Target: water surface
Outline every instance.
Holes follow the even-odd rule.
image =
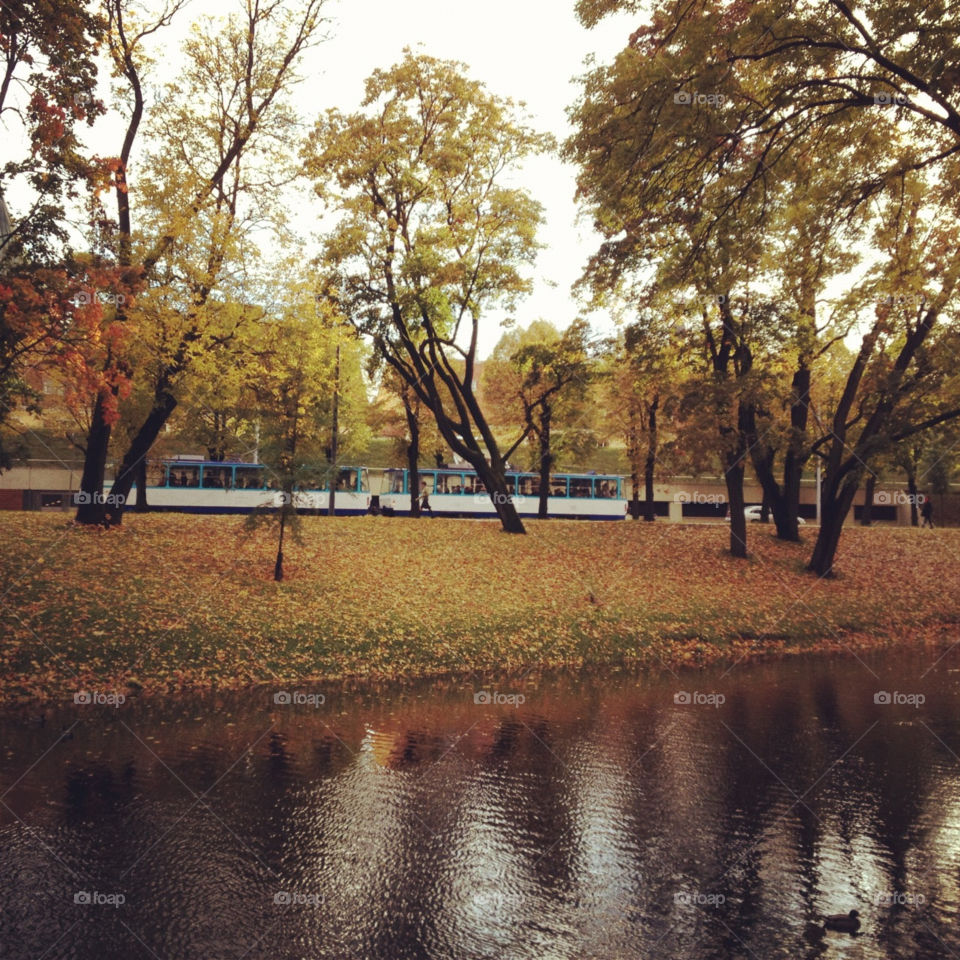
[[[491,677],[394,687],[268,689],[172,700],[131,699],[119,706],[87,704],[4,714],[0,772],[0,956],[5,960],[292,958],[466,958],[605,960],[617,958],[957,957],[960,939],[955,923],[960,898],[960,649],[947,653],[919,650],[860,658],[803,658],[681,674],[602,671],[499,683]],[[860,936],[823,932],[820,917],[855,908],[863,915]],[[310,695],[315,702],[275,703],[276,693]]]

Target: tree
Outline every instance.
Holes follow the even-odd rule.
[[[662,440],[664,418],[672,414],[682,391],[682,368],[675,348],[660,326],[644,316],[626,326],[613,352],[608,390],[604,402],[605,410],[615,419],[619,431],[625,440],[631,475],[630,515],[636,519],[640,516],[640,490],[642,485],[644,492],[643,518],[652,523],[656,518],[654,481]]]
[[[156,379],[155,403],[125,454],[114,485],[116,506],[105,513],[101,494],[111,429],[109,389],[99,391],[88,436],[81,488],[87,502],[77,512],[78,523],[118,523],[137,469],[178,401],[172,386],[205,334],[201,321],[235,237],[239,199],[249,187],[241,164],[262,136],[272,146],[289,131],[290,115],[283,102],[299,58],[315,42],[323,21],[320,12],[325,0],[302,0],[290,8],[244,0],[241,13],[227,17],[219,32],[212,20],[185,44],[190,65],[184,77],[168,84],[167,97],[154,115],[162,138],[153,162],[155,185],[144,190],[146,231],[134,233],[131,202],[138,193],[130,179],[130,161],[145,112],[144,76],[148,60],[144,48],[147,38],[170,23],[185,0],[170,0],[152,20],[141,21],[127,0],[108,0],[110,50],[117,76],[127,85],[128,113],[114,186],[117,215],[112,247],[117,264],[136,273],[142,286],[169,278],[169,257],[176,256],[178,244],[192,242],[191,231],[207,234],[206,256],[192,264],[182,284],[188,297],[181,336],[171,345],[166,365]],[[128,310],[121,304],[117,319],[121,324],[129,322]]]
[[[303,156],[321,197],[342,214],[325,245],[323,261],[340,308],[431,412],[444,439],[454,453],[472,465],[489,494],[505,531],[523,533],[523,527],[506,486],[503,456],[475,393],[478,334],[486,310],[501,304],[509,306],[531,285],[520,270],[534,259],[541,208],[524,191],[504,185],[504,178],[521,159],[548,146],[550,141],[517,120],[512,103],[490,95],[481,84],[466,77],[463,65],[406,52],[399,64],[368,78],[362,112],[348,116],[334,109],[319,120]]]
[[[407,466],[410,501],[410,517],[420,518],[420,495],[419,464],[423,450],[442,448],[443,444],[429,410],[418,395],[395,370],[375,353],[371,357],[371,373],[380,372],[380,391],[375,416],[380,432],[396,436],[400,461]]]
[[[778,164],[808,150],[810,141],[830,128],[846,132],[848,138],[838,137],[834,165],[847,168],[847,203],[857,206],[906,174],[926,170],[950,158],[960,139],[960,35],[955,28],[955,11],[946,3],[919,4],[910,0],[867,0],[854,6],[842,0],[799,5],[790,0],[730,4],[711,0],[661,0],[650,10],[633,0],[579,0],[576,11],[585,25],[592,26],[608,13],[644,10],[649,18],[632,36],[623,57],[662,63],[667,82],[659,93],[712,94],[722,86],[731,106],[712,141],[704,138],[688,156],[687,167],[703,178],[733,158],[748,155],[752,161],[750,178],[741,186],[745,196],[755,184],[765,184]],[[666,185],[670,174],[666,169],[645,186],[655,192]],[[635,88],[636,107],[654,90]],[[907,131],[906,137],[889,137],[891,127]],[[677,143],[677,151],[688,150],[689,143]]]
[[[527,330],[506,333],[483,368],[484,398],[491,398],[504,420],[521,428],[520,436],[505,453],[506,460],[527,436],[535,440],[537,446],[536,467],[539,473],[538,518],[547,519],[550,476],[557,455],[556,430],[567,425],[564,421],[582,405],[595,372],[594,350],[590,340],[590,328],[586,321],[578,318],[562,333],[545,321],[533,322]]]
[[[808,435],[812,366],[838,338],[857,333],[855,317],[819,319],[815,308],[829,279],[852,267],[849,240],[863,233],[904,178],[924,176],[935,202],[953,204],[944,186],[956,178],[956,130],[948,89],[936,88],[936,118],[919,102],[891,103],[904,82],[918,91],[934,90],[921,73],[929,67],[902,40],[916,28],[911,5],[869,5],[865,18],[840,2],[801,7],[772,0],[756,4],[659,2],[611,66],[594,69],[584,80],[584,95],[573,113],[578,126],[567,153],[581,164],[579,190],[605,239],[591,266],[593,285],[609,290],[632,269],[675,291],[690,279],[689,266],[700,263],[702,291],[730,297],[718,282],[734,254],[741,259],[739,274],[754,285],[749,334],[741,321],[715,341],[741,357],[723,374],[724,350],[711,350],[715,379],[728,392],[725,460],[737,466],[740,452],[750,455],[782,538],[795,539],[799,483],[805,461],[828,445],[846,479],[824,482],[831,495],[810,568],[827,571],[862,470],[848,463],[836,432],[860,434],[861,414],[875,376],[863,377],[875,347],[892,348],[886,337],[865,335],[865,352],[855,359],[837,409],[823,415],[819,425],[832,431],[813,440]],[[949,53],[956,40],[940,4],[919,15],[923,47]],[[864,454],[874,454],[904,398],[900,393],[874,406]],[[902,385],[909,392],[929,371],[915,365],[931,327],[906,335]],[[637,9],[637,4],[583,0],[578,9],[587,23],[614,9]],[[763,281],[791,291],[788,302],[756,303]],[[776,266],[755,247],[761,238],[763,250],[801,250],[801,255]],[[916,263],[913,276],[900,268],[899,282],[914,290],[931,274]],[[788,391],[777,385],[787,368],[780,358],[788,356],[794,368]],[[782,487],[773,477],[774,462],[781,450],[785,461]],[[742,250],[722,242],[738,234],[749,242]],[[736,523],[740,508],[731,494],[732,519]],[[663,269],[672,260],[684,269]],[[778,405],[789,411],[785,425]]]
[[[863,475],[870,463],[894,445],[960,416],[960,408],[948,394],[940,397],[938,387],[947,373],[955,369],[955,334],[941,319],[955,311],[960,277],[960,254],[949,186],[907,175],[884,194],[877,220],[875,245],[886,254],[855,295],[851,309],[867,306],[873,313],[830,420],[813,450],[824,459],[826,470],[821,489],[821,525],[808,568],[820,576],[830,576],[843,525]],[[938,411],[932,414],[925,400],[937,398]]]
[[[763,490],[764,504],[772,513],[779,540],[799,541],[799,506],[802,475],[811,455],[810,416],[814,378],[825,373],[825,354],[851,332],[849,325],[838,324],[832,311],[825,309],[826,289],[832,280],[855,269],[861,259],[855,245],[861,240],[862,218],[854,220],[834,201],[844,188],[836,178],[848,175],[847,169],[835,170],[824,158],[840,146],[827,134],[808,154],[797,154],[779,165],[779,174],[769,186],[764,221],[767,243],[764,270],[769,288],[781,292],[777,302],[778,350],[765,364],[767,392],[757,404],[750,420],[748,442],[754,471]],[[782,482],[775,475],[778,459],[782,461]]]
[[[97,56],[104,29],[103,21],[85,2],[27,3],[11,0],[0,5],[0,118],[4,123],[4,151],[7,157],[0,169],[0,431],[17,405],[38,405],[40,398],[29,382],[27,372],[51,371],[96,390],[111,376],[99,377],[99,349],[111,337],[109,313],[93,294],[93,288],[122,290],[122,277],[76,254],[70,243],[69,220],[77,203],[93,203],[109,172],[110,163],[87,155],[80,138],[82,125],[91,125],[104,109],[92,94],[97,78]],[[0,471],[10,464],[0,432]],[[24,207],[10,210],[5,197],[16,196]],[[112,371],[118,389],[123,389],[123,375]]]
[[[284,544],[288,528],[298,537],[300,491],[318,485],[318,475],[328,474],[324,452],[330,423],[326,407],[334,388],[334,372],[332,363],[333,325],[338,318],[327,316],[317,319],[310,299],[291,297],[292,305],[278,318],[266,320],[257,326],[257,344],[252,351],[252,362],[246,367],[247,387],[261,427],[261,454],[273,477],[272,485],[277,492],[275,510],[257,512],[250,518],[251,527],[266,522],[276,525],[278,542],[273,578],[280,582],[284,576]]]

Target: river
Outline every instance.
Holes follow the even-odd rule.
[[[279,688],[164,699],[130,698],[118,705],[98,691],[62,708],[8,711],[0,717],[0,958],[14,960],[287,958],[571,960],[638,958],[957,957],[960,953],[960,648],[948,652],[920,649],[861,656],[793,658],[672,674],[609,669],[508,680],[434,681],[404,685]],[[859,935],[823,931],[822,916],[854,909],[862,915]]]

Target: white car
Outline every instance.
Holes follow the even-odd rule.
[[[762,505],[753,505],[745,508],[744,514],[746,522],[760,522],[762,511]],[[802,517],[798,517],[798,525],[805,525],[805,521]],[[773,523],[772,513],[771,511],[769,518]]]

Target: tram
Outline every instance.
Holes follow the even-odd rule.
[[[236,461],[212,461],[196,457],[183,456],[162,460],[148,482],[148,502],[153,510],[221,514],[248,513],[258,509],[269,509],[281,506],[283,494],[277,478],[264,464]],[[338,515],[354,515],[368,513],[371,503],[369,470],[364,466],[342,466],[337,469],[335,488],[335,510]],[[295,491],[294,505],[302,512],[327,512],[329,505],[329,483],[315,488]]]
[[[196,513],[233,514],[280,507],[284,495],[277,477],[265,464],[237,461],[215,461],[184,455],[155,463],[148,472],[148,501],[152,510]],[[366,466],[344,466],[336,470],[335,505],[336,515],[361,515],[372,511],[397,516],[410,515],[409,470],[390,468],[371,472]],[[550,517],[601,520],[621,519],[625,516],[624,477],[591,473],[558,473],[551,475],[548,508]],[[419,470],[420,498],[425,492],[431,512],[437,516],[495,518],[496,510],[480,478],[469,468],[447,467]],[[505,478],[508,493],[520,516],[536,517],[539,506],[539,473],[508,471]],[[306,513],[327,513],[329,506],[329,483],[298,490],[293,495],[296,510]]]
[[[607,520],[624,519],[628,502],[624,497],[624,477],[591,473],[557,473],[550,476],[548,511],[550,517],[574,519]],[[426,494],[430,510],[438,515],[462,517],[495,517],[496,512],[490,496],[474,470],[467,468],[419,469],[420,495]],[[512,501],[521,517],[537,517],[539,507],[540,474],[528,472],[507,471],[506,486]],[[386,469],[380,507],[386,514],[409,515],[410,508],[409,470],[405,469]]]

